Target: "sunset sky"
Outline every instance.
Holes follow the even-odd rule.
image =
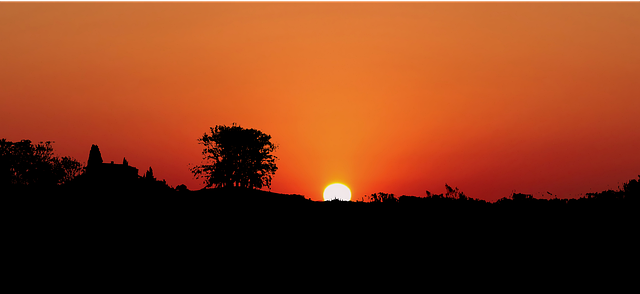
[[[614,189],[640,173],[640,2],[630,3],[0,3],[0,137],[10,140],[52,141],[57,156],[71,156],[86,164],[92,143],[100,147],[104,161],[122,162],[123,157],[143,174],[151,165],[156,177],[175,187],[185,183],[191,191],[205,186],[189,172],[190,165],[201,164],[201,146],[196,142],[211,126],[234,123],[268,133],[279,146],[275,154],[279,159],[271,190],[321,200],[324,187],[336,181],[350,186],[354,200],[376,192],[423,196],[426,190],[443,194],[445,183],[458,188],[468,196],[493,201],[517,191],[548,199],[547,191],[562,198],[573,198],[585,193]]]

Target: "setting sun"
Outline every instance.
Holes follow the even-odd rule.
[[[329,185],[325,189],[323,195],[324,200],[326,201],[336,199],[344,201],[350,201],[351,199],[351,193],[350,189],[346,186],[342,184],[338,183],[337,183]]]

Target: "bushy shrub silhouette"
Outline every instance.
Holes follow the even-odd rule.
[[[373,203],[394,203],[398,202],[398,200],[395,196],[394,194],[385,193],[381,192],[377,192],[379,193],[374,193],[368,196],[367,201]]]

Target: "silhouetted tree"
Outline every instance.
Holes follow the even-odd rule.
[[[153,171],[151,167],[150,166],[147,172],[146,172],[144,177],[148,179],[152,179],[155,180],[155,178],[153,174]]]
[[[446,197],[449,198],[460,200],[467,200],[467,196],[456,187],[457,188],[453,188],[451,187],[447,184],[445,184],[446,192]]]
[[[38,187],[49,186],[66,183],[70,181],[82,172],[83,168],[79,162],[70,157],[55,157],[53,153],[53,148],[50,141],[33,145],[30,140],[23,140],[19,142],[11,142],[1,138],[0,143],[0,186],[34,186]]]
[[[220,125],[210,129],[210,134],[205,133],[198,141],[204,146],[202,159],[210,163],[197,166],[191,169],[197,179],[203,177],[208,187],[236,187],[255,188],[270,187],[273,173],[277,170],[275,162],[276,158],[272,153],[278,147],[270,141],[272,137],[258,130],[243,128],[235,125],[229,126]]]
[[[398,199],[393,194],[387,193],[380,192],[372,194],[368,197],[369,202],[378,203],[393,203],[398,202]]]

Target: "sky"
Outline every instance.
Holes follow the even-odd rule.
[[[350,187],[353,201],[376,192],[421,196],[426,192],[445,193],[445,184],[458,188],[470,197],[493,201],[516,192],[542,197],[574,198],[592,192],[615,189],[640,173],[640,3],[444,3],[89,3],[4,3],[0,3],[0,137],[10,140],[52,141],[57,156],[71,156],[86,164],[92,143],[99,145],[104,161],[122,162],[123,157],[142,174],[151,166],[156,177],[174,187],[182,183],[192,190],[205,187],[201,180],[194,179],[188,168],[202,163],[201,147],[196,140],[213,126],[234,124],[268,133],[279,147],[274,154],[279,158],[271,189],[274,193],[301,194],[319,201],[326,186],[337,181]]]

